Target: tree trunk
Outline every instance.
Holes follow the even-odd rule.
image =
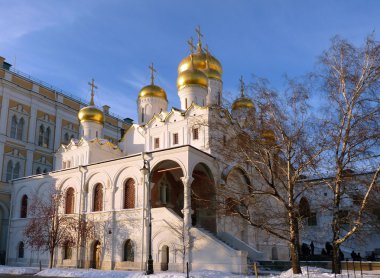
[[[50,250],[50,266],[49,264],[50,270],[53,266],[54,252],[54,248],[53,250]]]
[[[300,274],[302,273],[300,265],[299,256],[299,249],[300,251],[299,244],[299,239],[298,222],[294,214],[294,212],[289,212],[290,222],[289,220],[290,225],[289,230],[290,228],[290,248],[291,262],[293,273],[294,274]]]
[[[341,266],[340,255],[339,248],[340,246],[334,242],[332,244],[332,272],[336,274],[340,274],[341,272]]]

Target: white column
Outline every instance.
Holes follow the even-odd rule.
[[[61,138],[62,122],[62,116],[59,116],[59,114],[56,118],[55,129],[54,141],[53,150],[56,151],[60,146],[61,142]]]
[[[190,229],[192,225],[191,214],[192,216],[193,211],[191,208],[191,185],[194,179],[191,177],[186,176],[181,178],[182,181],[184,186],[184,207],[182,211],[184,216],[183,220],[184,222],[184,235],[185,259],[185,263],[188,262],[189,264],[189,269],[190,267]]]
[[[28,142],[33,143],[35,143],[36,138],[35,134],[36,130],[37,112],[36,106],[32,104],[31,109],[31,111],[29,123],[29,129],[28,136],[29,134]]]
[[[25,176],[29,176],[33,174],[32,172],[33,170],[33,151],[31,150],[27,150],[26,163]]]
[[[0,134],[5,135],[6,135],[7,127],[8,114],[9,106],[9,99],[8,95],[3,94],[2,104],[0,118]]]

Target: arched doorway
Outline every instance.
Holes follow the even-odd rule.
[[[198,163],[195,167],[192,174],[193,180],[191,187],[191,206],[194,211],[192,218],[192,225],[204,228],[211,232],[215,233],[217,232],[216,221],[215,193],[214,179],[208,166],[202,163]]]
[[[91,267],[95,269],[100,269],[101,265],[101,244],[98,240],[93,243],[92,254],[92,258]]]
[[[166,207],[171,209],[177,214],[182,217],[183,217],[182,211],[183,207],[183,184],[180,178],[184,176],[182,169],[179,164],[170,160],[166,160],[161,162],[153,168],[152,172],[152,176],[151,180],[154,185],[151,192],[152,207],[155,208],[162,207]]]
[[[168,270],[169,256],[169,247],[167,245],[163,245],[161,249],[161,269],[162,271],[166,271]]]

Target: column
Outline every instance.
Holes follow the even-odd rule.
[[[3,96],[2,103],[0,119],[0,134],[2,135],[6,135],[7,131],[8,112],[9,106],[9,99],[8,95],[4,94]]]
[[[4,158],[3,160],[4,154],[4,143],[2,142],[0,142],[0,181],[2,180],[3,174],[3,164]]]
[[[29,134],[28,142],[34,144],[35,142],[36,125],[37,117],[37,110],[35,106],[36,105],[32,103],[31,108],[30,118],[29,123],[29,129],[28,136]]]
[[[31,150],[27,150],[26,163],[25,168],[26,166],[25,171],[25,176],[29,176],[33,174],[32,172],[33,170],[33,151]]]
[[[58,115],[56,116],[55,127],[55,133],[54,137],[53,150],[56,151],[57,151],[60,146],[61,142],[61,138],[62,122],[62,116]]]
[[[186,176],[181,178],[182,181],[184,186],[184,207],[182,211],[184,216],[184,229],[183,234],[184,232],[184,237],[185,263],[188,262],[189,264],[189,269],[190,267],[190,229],[192,225],[191,214],[192,216],[193,211],[191,208],[191,185],[194,179],[191,177]]]

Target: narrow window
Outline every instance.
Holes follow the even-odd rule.
[[[72,258],[72,249],[69,243],[70,242],[65,242],[64,247],[63,245],[63,250],[64,254],[63,255],[63,259],[68,260]]]
[[[146,109],[142,108],[141,121],[144,122],[144,118],[145,110]]]
[[[178,133],[174,133],[173,136],[173,144],[175,145],[179,143],[179,140]]]
[[[188,102],[186,97],[185,99],[185,109],[189,108],[188,107]]]
[[[36,172],[36,174],[41,174],[41,168],[39,167],[37,167]]]
[[[48,171],[46,167],[43,171],[44,174],[48,173]]]
[[[38,145],[39,146],[43,146],[43,143],[45,130],[43,125],[40,125],[39,130]]]
[[[69,134],[66,132],[64,135],[64,143],[67,144],[68,144],[69,140]]]
[[[23,118],[21,118],[18,124],[16,137],[17,137],[18,140],[22,140],[23,138],[23,131],[25,123],[25,122]]]
[[[192,132],[193,130],[193,140],[198,140],[199,138],[199,129],[197,128],[193,128]]]
[[[129,239],[125,242],[124,247],[124,254],[123,258],[125,262],[126,261],[134,262],[134,257],[133,242]]]
[[[161,146],[160,145],[159,138],[154,138],[154,148],[157,149]]]
[[[70,214],[74,213],[74,190],[71,186],[67,191],[66,193],[65,204],[65,212],[66,214]]]
[[[50,135],[51,133],[50,127],[48,127],[45,132],[44,135],[44,147],[49,148]]]
[[[136,207],[135,206],[135,183],[133,179],[128,179],[125,184],[124,187],[124,209],[128,209]]]
[[[23,195],[21,202],[20,218],[26,218],[27,216],[28,199],[27,195]]]
[[[66,169],[66,163],[67,162],[63,161],[62,169]]]
[[[6,181],[8,181],[12,179],[13,167],[13,163],[10,159],[7,164],[6,179]]]
[[[17,126],[17,119],[15,115],[12,117],[11,124],[11,128],[10,137],[12,138],[16,138]]]
[[[24,243],[21,241],[18,246],[18,258],[24,258]]]
[[[13,170],[13,174],[12,179],[16,179],[20,177],[20,163],[18,162],[17,161]]]
[[[92,211],[102,211],[103,209],[103,188],[101,184],[97,184],[94,191],[94,210]]]

